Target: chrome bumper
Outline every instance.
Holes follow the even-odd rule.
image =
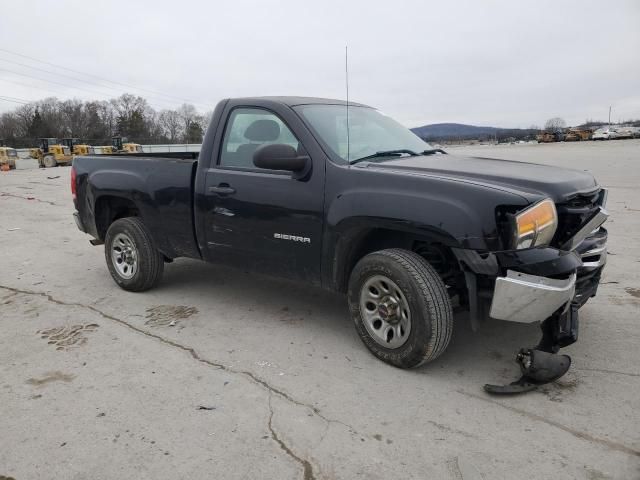
[[[508,269],[506,277],[500,277],[496,279],[495,289],[489,315],[496,319],[524,323],[530,323],[543,320],[547,318],[564,305],[568,305],[575,295],[576,273],[565,279],[554,279],[521,273]]]

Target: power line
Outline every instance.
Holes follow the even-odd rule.
[[[104,96],[108,97],[111,95],[106,93],[88,89],[59,82],[56,81],[22,73],[0,68],[0,72],[6,72],[12,74],[34,79],[62,86],[69,89],[74,89],[81,90],[87,92]],[[160,110],[166,109],[166,106],[160,106],[150,102],[146,102],[150,105]]]
[[[11,99],[0,96],[0,101],[10,102],[13,103],[25,105],[27,105],[31,102],[26,102],[15,100],[11,100]]]
[[[156,95],[194,104],[198,104],[210,108],[209,103],[196,102],[192,100],[167,94],[160,92],[139,87],[130,84],[114,81],[106,78],[72,69],[61,65],[59,65],[33,57],[8,50],[0,47],[0,51],[41,63],[46,64],[61,69],[96,79],[113,84],[135,89]],[[106,88],[112,88],[111,86]]]
[[[113,87],[107,86],[97,85],[94,83],[81,79],[67,75],[36,67],[13,61],[0,58],[0,61],[8,62],[24,67],[29,68],[53,75],[57,75],[66,78],[68,78],[74,81],[78,81],[102,88],[106,88],[110,89],[119,93],[123,93],[121,89]],[[174,105],[174,102],[170,102],[166,100],[160,99],[159,101],[164,102],[171,105]],[[103,95],[114,95],[112,94],[105,94]]]
[[[65,83],[58,82],[53,80],[35,76],[10,70],[0,68],[0,72],[6,72],[12,74],[34,79],[62,86],[66,88],[81,90],[87,92],[104,96],[109,96],[110,94],[77,86],[70,85]]]
[[[30,100],[25,99],[17,97],[6,95],[0,95],[3,97],[26,102],[30,102]]]
[[[66,92],[62,90],[42,87],[43,86],[29,85],[24,83],[8,80],[4,78],[0,78],[0,81],[17,85],[24,87],[33,88],[49,92],[52,92],[65,95],[69,92]]]

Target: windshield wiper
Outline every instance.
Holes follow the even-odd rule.
[[[425,151],[421,152],[421,155],[431,155],[439,153],[442,154],[448,154],[443,149],[437,148],[436,149],[432,149],[424,150]]]
[[[411,150],[407,149],[394,149],[396,150],[379,151],[373,154],[360,158],[354,160],[349,163],[354,164],[362,161],[379,157],[392,156],[399,156],[403,154],[407,154],[411,156],[416,156],[421,155]]]

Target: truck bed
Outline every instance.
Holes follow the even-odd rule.
[[[80,218],[88,233],[100,239],[104,238],[104,219],[99,215],[95,219],[93,212],[104,212],[105,203],[110,204],[107,215],[118,215],[114,210],[122,209],[123,204],[135,205],[139,214],[152,232],[160,250],[170,258],[181,256],[201,258],[194,233],[193,196],[193,188],[197,162],[197,152],[158,154],[136,154],[85,156],[76,157],[73,164],[78,180],[77,198],[82,200],[77,206]]]

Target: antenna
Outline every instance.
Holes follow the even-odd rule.
[[[346,112],[347,134],[347,162],[350,162],[350,135],[349,112],[349,84],[348,61],[348,46],[345,46],[345,70],[346,92]]]

